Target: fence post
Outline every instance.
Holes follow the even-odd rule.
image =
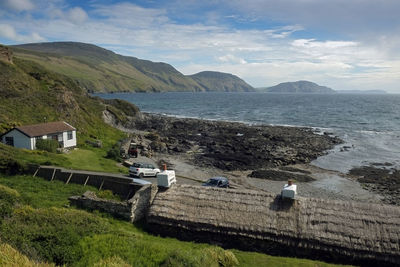
[[[35,177],[40,169],[40,165],[33,175],[33,177]]]
[[[88,181],[90,176],[88,175],[85,181],[84,185],[85,187]]]
[[[66,182],[66,184],[68,184],[73,174],[72,172],[71,172],[69,177]]]
[[[103,178],[102,182],[99,188],[99,190],[101,190],[103,186],[104,182],[105,179]]]
[[[56,168],[54,168],[52,176],[50,181],[54,181],[53,180],[55,176]]]

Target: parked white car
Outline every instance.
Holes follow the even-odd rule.
[[[129,170],[129,175],[132,177],[137,177],[141,178],[151,176],[156,176],[159,172],[160,174],[160,170],[159,168],[155,168],[152,164],[144,163],[133,163]]]

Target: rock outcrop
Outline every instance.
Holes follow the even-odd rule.
[[[13,53],[11,49],[5,46],[1,45],[0,46],[0,60],[3,61],[10,63],[13,63]]]
[[[391,266],[400,264],[400,208],[395,206],[305,198],[300,198],[293,201],[281,200],[279,196],[264,192],[245,190],[231,190],[184,185],[176,185],[168,190],[157,194],[151,206],[147,216],[148,229],[152,232],[166,236],[172,236],[185,240],[205,242],[247,250],[254,250],[276,255],[304,257],[349,264],[360,264],[364,266],[390,265]]]
[[[325,151],[340,143],[341,139],[325,135],[318,135],[308,128],[269,126],[251,126],[241,123],[176,118],[159,115],[144,114],[131,122],[126,128],[155,132],[159,138],[154,146],[155,152],[178,153],[184,153],[196,148],[195,163],[201,166],[213,166],[223,170],[253,170],[281,166],[298,163],[308,163],[319,156],[323,155]]]

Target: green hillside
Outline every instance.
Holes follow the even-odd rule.
[[[65,121],[77,128],[78,150],[74,151],[67,155],[63,154],[44,153],[36,151],[17,150],[4,145],[0,145],[0,172],[3,166],[7,169],[9,161],[23,163],[49,164],[74,168],[104,171],[121,171],[114,160],[106,158],[107,153],[115,145],[117,141],[126,136],[126,134],[110,126],[103,121],[103,111],[108,110],[120,121],[126,120],[127,116],[133,116],[138,112],[138,108],[127,102],[120,100],[105,100],[89,96],[78,84],[68,77],[49,71],[37,63],[20,58],[12,54],[12,50],[0,45],[0,134],[16,126],[55,121]],[[89,141],[100,140],[103,148],[93,148],[85,143]],[[90,164],[83,166],[85,162]]]
[[[13,46],[16,55],[24,59],[28,59],[36,62],[44,67],[53,71],[70,77],[89,92],[126,92],[130,91],[139,92],[187,91],[247,91],[253,88],[238,78],[233,80],[230,74],[220,74],[218,83],[213,77],[211,82],[207,82],[207,77],[201,76],[198,80],[196,76],[185,76],[170,65],[165,63],[158,63],[133,57],[129,57],[116,54],[113,52],[90,44],[71,42],[56,42],[52,43],[42,43],[26,44]]]
[[[200,84],[202,88],[203,88],[207,91],[220,91],[249,92],[256,90],[238,77],[234,75],[226,73],[207,71],[205,71],[189,76],[193,79]]]

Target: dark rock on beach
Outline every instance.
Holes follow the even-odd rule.
[[[370,166],[366,166],[355,168],[349,171],[349,174],[357,177],[358,182],[362,183],[366,189],[380,194],[380,195],[384,196],[383,202],[389,204],[400,205],[400,170],[395,169],[381,168],[376,167],[382,164],[374,164],[374,163]],[[389,164],[385,164],[385,166],[389,166]]]
[[[159,136],[157,145],[152,145],[156,152],[177,153],[186,153],[196,148],[194,163],[200,166],[213,166],[223,170],[250,170],[282,166],[299,163],[308,163],[325,153],[335,145],[341,143],[340,138],[324,135],[314,134],[312,130],[307,128],[272,126],[252,126],[240,123],[171,117],[144,113],[142,115],[132,119],[127,127],[150,132]]]

